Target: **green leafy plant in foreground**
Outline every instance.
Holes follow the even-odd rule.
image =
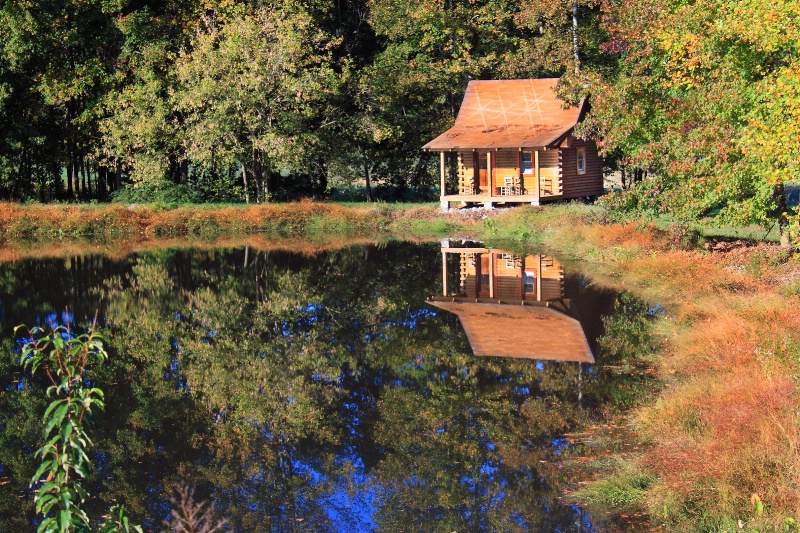
[[[34,375],[44,373],[48,379],[47,397],[52,399],[43,416],[45,444],[35,452],[41,463],[31,482],[31,486],[39,485],[35,498],[36,512],[43,517],[38,528],[39,533],[93,532],[89,518],[81,506],[89,495],[82,484],[90,476],[91,464],[87,453],[92,444],[85,427],[94,409],[104,410],[103,390],[88,385],[87,374],[90,367],[103,363],[108,357],[103,344],[104,339],[96,330],[96,317],[87,333],[74,335],[68,326],[51,327],[49,332],[36,326],[30,330],[29,340],[22,348],[22,365]],[[124,509],[114,505],[108,518],[96,530],[102,533],[140,531],[142,527],[130,525]]]

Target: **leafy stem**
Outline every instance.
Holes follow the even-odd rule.
[[[97,313],[89,329],[83,334],[75,334],[68,326],[50,326],[49,331],[35,326],[29,330],[29,340],[22,348],[22,365],[34,375],[42,370],[50,382],[46,392],[47,397],[52,399],[43,416],[44,432],[44,444],[34,455],[42,461],[31,481],[31,486],[38,486],[35,497],[36,512],[43,516],[38,528],[39,533],[93,532],[89,518],[81,506],[89,496],[82,483],[89,477],[92,467],[87,453],[93,444],[84,427],[85,416],[91,416],[93,409],[104,410],[104,394],[102,389],[88,386],[87,373],[92,366],[103,364],[108,358],[103,337],[97,330]],[[110,518],[101,524],[98,530],[104,533],[117,532],[141,531],[140,526],[130,526],[124,508],[114,507]]]

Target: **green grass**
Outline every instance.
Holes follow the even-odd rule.
[[[644,508],[646,491],[657,481],[656,477],[633,463],[626,463],[617,463],[613,472],[602,479],[594,482],[574,493],[570,498],[578,502],[588,502],[592,504],[622,511]]]
[[[733,227],[716,227],[712,225],[699,223],[696,228],[704,238],[716,238],[725,240],[730,239],[739,239],[753,241],[762,241],[776,243],[780,241],[780,233],[777,224],[767,230],[757,225],[753,225]]]
[[[764,228],[759,225],[754,224],[743,226],[721,226],[715,222],[714,218],[705,218],[687,225],[690,229],[698,233],[701,237],[706,238],[725,240],[736,240],[761,241],[775,243],[779,242],[780,238],[779,230],[776,223],[770,228]],[[663,216],[658,218],[654,221],[658,229],[667,230],[680,223],[669,217]]]

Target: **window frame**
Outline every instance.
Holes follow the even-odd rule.
[[[521,175],[533,175],[534,171],[534,162],[533,153],[529,151],[522,151],[520,157],[520,171]],[[525,168],[526,158],[526,153],[529,158],[530,167],[527,169]]]
[[[577,174],[586,174],[586,147],[580,147],[576,149],[576,168]]]

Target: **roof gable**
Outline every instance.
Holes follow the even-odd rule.
[[[542,148],[549,147],[569,133],[580,119],[583,104],[565,109],[564,102],[557,97],[554,90],[559,78],[542,79],[470,81],[454,126],[449,130],[424,146],[424,150],[435,150],[518,148]]]

